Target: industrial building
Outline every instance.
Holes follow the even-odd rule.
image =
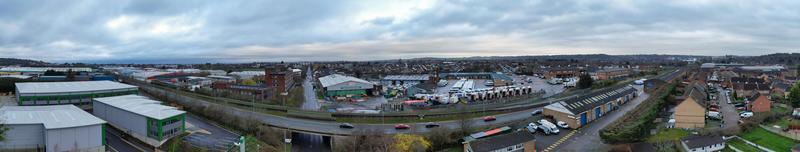
[[[34,82],[16,83],[16,96],[18,100],[18,105],[42,105],[65,104],[90,104],[93,98],[115,96],[133,94],[138,94],[138,87],[121,83],[110,81],[75,81],[71,82]]]
[[[101,152],[105,151],[105,142],[104,125],[106,122],[80,109],[73,105],[50,105],[46,106],[8,106],[0,107],[0,118],[9,130],[5,132],[5,140],[0,143],[0,151],[39,151],[43,150],[49,152],[76,151]]]
[[[421,74],[419,75],[389,75],[382,78],[381,83],[382,84],[386,86],[404,85],[408,84],[410,86],[416,85],[417,84],[424,83],[430,80],[430,75],[425,74]]]
[[[129,135],[155,147],[158,147],[171,138],[181,134],[185,131],[185,117],[186,112],[169,106],[161,105],[159,101],[151,100],[143,96],[133,95],[99,98],[94,99],[93,108],[93,114],[98,117],[107,121],[112,126],[121,130]]]
[[[267,86],[272,87],[273,87],[272,91],[280,91],[275,94],[282,93],[288,93],[290,89],[294,86],[295,81],[294,80],[294,73],[288,69],[285,65],[278,65],[278,66],[271,68],[267,68],[265,71],[265,81]]]
[[[336,74],[332,74],[324,77],[318,78],[322,86],[326,96],[330,97],[355,96],[363,95],[367,94],[370,90],[374,88],[374,84],[365,80],[360,79],[353,77]]]
[[[494,86],[506,86],[513,85],[513,78],[512,78],[507,75],[500,73],[496,73],[482,72],[480,73],[446,73],[440,74],[440,78],[449,79],[447,80],[469,79],[481,79],[492,80]]]
[[[621,87],[611,88],[600,91],[594,92],[588,95],[580,97],[572,98],[566,100],[553,103],[545,107],[543,113],[544,115],[553,117],[556,121],[562,121],[566,123],[571,127],[575,129],[585,125],[605,115],[605,114],[617,109],[622,105],[630,101],[636,97],[638,91],[631,86],[623,86]]]
[[[93,70],[92,68],[84,67],[2,67],[4,68],[0,68],[0,75],[20,75],[39,76],[44,75],[45,72],[49,70],[57,72],[66,72],[70,71],[75,72],[92,72]]]

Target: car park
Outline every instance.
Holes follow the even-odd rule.
[[[564,129],[569,128],[569,125],[566,123],[562,121],[557,121],[556,125],[561,128],[566,128]]]
[[[348,123],[343,123],[339,125],[340,128],[351,129],[355,127],[351,124],[349,123]]]

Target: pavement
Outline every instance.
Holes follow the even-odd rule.
[[[153,150],[139,141],[130,141],[122,137],[126,136],[120,131],[110,126],[106,126],[105,132],[106,136],[106,144],[114,150],[120,152],[153,152]],[[136,140],[131,137],[131,139]]]
[[[548,147],[539,147],[537,144],[537,148],[544,148],[540,151],[565,151],[569,152],[574,151],[578,152],[587,151],[607,151],[609,146],[602,142],[599,136],[599,131],[623,116],[627,112],[632,110],[649,97],[649,95],[641,91],[642,87],[641,85],[633,85],[639,92],[639,96],[630,102],[622,106],[619,110],[613,111],[581,128],[577,129],[574,135],[565,137],[555,142],[549,141],[552,143],[560,142],[562,144],[555,144]],[[537,142],[549,142],[537,139]]]

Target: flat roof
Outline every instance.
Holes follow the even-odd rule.
[[[95,98],[94,100],[105,104],[147,117],[159,120],[161,120],[185,113],[185,111],[179,110],[174,107],[163,105],[162,106],[160,101],[155,101],[143,96],[135,95],[125,95],[121,96],[110,97],[100,98]]]
[[[80,92],[96,91],[107,90],[124,89],[139,88],[136,86],[130,85],[117,82],[109,81],[72,81],[70,82],[31,82],[15,83],[17,90],[21,93],[57,93]]]
[[[67,128],[93,125],[106,123],[107,122],[94,116],[84,111],[73,105],[50,105],[48,106],[8,106],[0,107],[0,116],[6,124],[43,124],[46,129],[52,129]]]
[[[389,75],[384,77],[383,80],[397,80],[406,81],[410,80],[417,81],[425,81],[429,80],[430,76],[426,74],[423,74],[419,75]]]

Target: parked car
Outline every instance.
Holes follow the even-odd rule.
[[[396,126],[395,124],[395,129],[408,129],[411,127],[409,125],[405,124],[397,124]]]
[[[707,114],[708,118],[713,119],[721,120],[722,119],[722,115],[720,115],[720,112],[714,111],[709,111]]]
[[[530,113],[532,114],[530,115],[534,116],[538,115],[542,113],[542,110],[540,109],[538,110],[536,110]]]
[[[528,124],[528,127],[532,127],[534,129],[538,129],[539,128],[539,124],[535,123],[536,122],[532,122]]]
[[[740,115],[740,117],[745,118],[749,118],[753,116],[753,112],[742,112]]]
[[[494,121],[496,120],[496,117],[494,116],[487,116],[483,117],[483,119],[485,122]]]
[[[569,125],[562,121],[557,121],[556,125],[561,128],[566,128],[564,129],[569,128]]]
[[[719,112],[720,111],[716,108],[709,108],[709,111]]]
[[[433,122],[429,122],[425,124],[425,127],[428,128],[435,128],[440,126],[440,125]]]
[[[343,123],[339,125],[340,128],[351,129],[355,127],[351,124],[349,123],[348,123]]]

